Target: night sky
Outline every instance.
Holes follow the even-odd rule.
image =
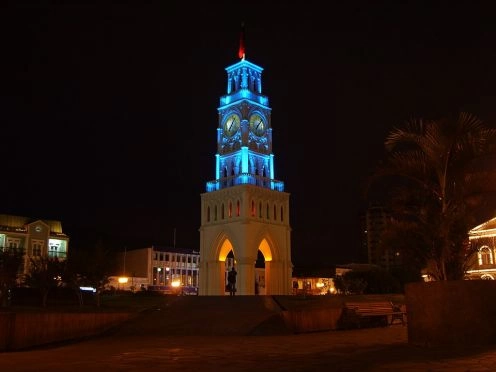
[[[290,195],[293,264],[323,266],[367,260],[360,246],[359,218],[366,204],[362,191],[366,177],[382,156],[383,142],[389,130],[413,117],[435,118],[463,110],[474,113],[491,125],[496,125],[496,27],[493,9],[467,2],[320,2],[267,2],[230,1],[196,2],[170,0],[166,1],[114,3],[108,2],[52,4],[41,2],[10,2],[0,13],[1,40],[0,134],[2,213],[61,220],[74,248],[93,246],[99,237],[112,249],[121,250],[156,245],[174,245],[178,247],[199,249],[200,195],[215,175],[217,112],[220,97],[226,93],[226,67],[238,61],[237,54],[241,23],[245,23],[246,59],[264,68],[263,89],[272,109],[273,146],[276,179],[283,181]]]

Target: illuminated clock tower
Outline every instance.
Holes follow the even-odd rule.
[[[201,195],[200,260],[200,272],[199,295],[225,295],[227,257],[233,257],[237,275],[237,295],[255,295],[259,285],[264,287],[260,294],[271,295],[282,295],[291,294],[292,263],[291,258],[291,229],[289,221],[289,194],[284,191],[284,183],[275,179],[274,155],[272,151],[272,134],[271,111],[268,98],[262,94],[262,68],[245,59],[244,45],[241,41],[239,53],[240,61],[226,68],[227,76],[227,94],[221,97],[218,109],[217,142],[217,153],[215,157],[215,179],[206,183],[206,192]],[[257,276],[255,265],[259,252],[263,255],[264,261],[263,275]],[[263,284],[257,281],[263,277]]]

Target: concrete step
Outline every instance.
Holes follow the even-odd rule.
[[[285,327],[281,309],[271,296],[165,296],[163,304],[154,309],[143,312],[138,318],[125,324],[116,331],[120,336],[131,335],[208,335],[212,336],[229,335],[238,335],[287,334],[291,332]]]

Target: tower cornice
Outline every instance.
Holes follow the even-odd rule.
[[[228,73],[233,72],[233,71],[244,67],[249,68],[256,71],[256,72],[261,73],[264,69],[261,67],[257,65],[246,60],[242,60],[232,65],[225,68],[225,69]]]

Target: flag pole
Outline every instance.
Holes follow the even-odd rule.
[[[243,21],[241,24],[240,40],[239,43],[238,56],[241,60],[245,60],[245,26]]]

